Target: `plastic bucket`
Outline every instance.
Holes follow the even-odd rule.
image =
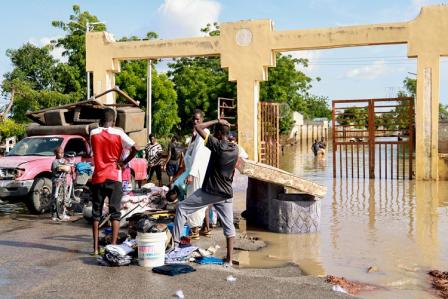
[[[145,267],[156,267],[164,265],[165,256],[165,252],[166,232],[161,232],[159,233],[138,233],[137,235],[138,255],[139,265]]]
[[[181,233],[181,237],[185,236],[189,236],[190,232],[190,229],[188,224],[185,224],[183,229]],[[168,223],[167,226],[171,233],[174,234],[173,232],[174,228],[174,223],[172,222],[170,223]]]

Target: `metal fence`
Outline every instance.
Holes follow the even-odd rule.
[[[413,175],[414,137],[414,129],[415,115],[413,98],[386,98],[384,99],[349,100],[333,100],[332,107],[333,157],[333,177],[401,179],[412,179]]]

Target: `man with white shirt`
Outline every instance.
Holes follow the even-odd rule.
[[[198,134],[194,128],[198,124],[202,123],[204,116],[202,110],[196,109],[193,115],[193,134],[184,158],[186,170],[190,172],[186,180],[187,186],[186,198],[202,187],[210,156],[210,150],[205,146],[204,139]],[[207,207],[205,207],[187,216],[192,231],[191,235],[192,239],[199,239],[199,230],[203,224]],[[210,134],[209,130],[205,129],[206,133]],[[209,233],[206,227],[205,233]]]

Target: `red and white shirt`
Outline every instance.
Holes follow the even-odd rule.
[[[122,181],[121,174],[121,170],[117,169],[117,164],[121,159],[123,151],[132,147],[135,143],[128,135],[121,130],[111,127],[107,128],[102,127],[91,130],[90,137],[93,155],[94,169],[92,180],[92,184],[99,184],[109,180],[121,182]]]

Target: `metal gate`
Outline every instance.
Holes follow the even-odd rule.
[[[412,179],[413,175],[414,137],[414,127],[415,115],[413,98],[387,98],[385,99],[348,100],[333,100],[332,107],[333,157],[333,177],[401,179]]]
[[[276,103],[264,102],[259,102],[259,123],[260,133],[259,156],[259,161],[277,168],[279,167],[279,151],[280,149],[279,130],[280,104]]]

